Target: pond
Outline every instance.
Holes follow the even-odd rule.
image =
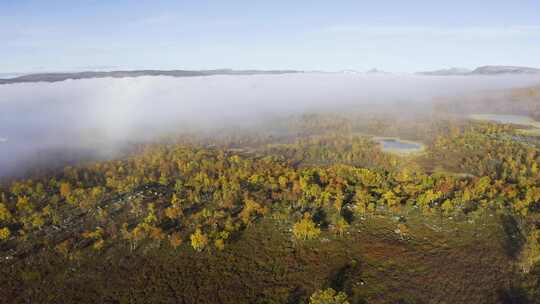
[[[374,140],[379,142],[382,151],[391,153],[402,154],[408,154],[413,153],[420,152],[424,150],[424,145],[420,143],[401,139],[397,138],[379,137],[375,137]]]
[[[469,118],[475,120],[488,121],[500,123],[505,124],[511,124],[529,126],[540,128],[540,122],[537,121],[525,115],[500,114],[473,114],[468,116]]]

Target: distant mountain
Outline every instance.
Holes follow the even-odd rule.
[[[364,74],[389,74],[391,73],[387,72],[374,68],[363,72],[356,70],[348,69],[339,71],[338,73],[347,74],[359,74],[357,75]]]
[[[511,66],[483,66],[477,68],[471,72],[471,74],[482,75],[486,75],[507,74],[536,74],[540,73],[540,69],[536,68],[527,67]]]
[[[471,73],[472,71],[468,69],[452,67],[453,68],[432,71],[418,72],[417,74],[423,75],[438,76],[445,76],[462,75],[466,75]]]
[[[471,70],[460,68],[453,68],[431,71],[421,72],[415,73],[420,75],[439,76],[449,76],[480,75],[490,75],[513,74],[540,74],[540,69],[536,68],[527,67],[511,66],[500,66],[494,65],[492,66],[482,66],[475,69]]]
[[[144,70],[122,71],[94,72],[56,73],[48,73],[30,74],[12,78],[0,79],[0,84],[30,83],[35,82],[57,82],[72,79],[76,80],[80,79],[101,78],[105,78],[109,77],[114,78],[126,78],[131,77],[154,76],[185,77],[207,76],[218,75],[252,75],[301,73],[301,71],[289,70],[242,70],[218,69],[216,70]]]
[[[374,68],[372,69],[371,69],[367,71],[366,70],[366,74],[389,74],[391,73],[387,72]]]
[[[356,70],[348,69],[344,70],[342,70],[337,73],[348,74],[360,74],[362,73]]]

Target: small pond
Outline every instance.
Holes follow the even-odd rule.
[[[424,150],[424,145],[420,143],[396,138],[379,137],[375,137],[374,140],[378,142],[381,146],[381,150],[385,152],[401,154],[406,153],[406,154],[420,152]]]

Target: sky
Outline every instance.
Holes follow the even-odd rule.
[[[514,65],[540,67],[540,0],[483,0],[423,1],[419,0],[337,1],[292,1],[286,0],[250,1],[80,0],[0,0],[0,74],[59,71],[138,69],[209,69],[222,68],[245,69],[286,69],[335,71],[350,69],[362,71],[373,68],[393,72],[411,72],[452,67],[472,68],[484,65]]]

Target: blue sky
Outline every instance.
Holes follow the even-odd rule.
[[[161,69],[208,69],[212,68],[330,70],[352,69],[363,70],[374,68],[398,72],[410,72],[455,66],[466,67],[494,64],[540,66],[540,0],[485,1],[481,0],[425,1],[416,0],[340,1],[205,1],[85,0],[73,1],[37,0],[0,0],[0,73],[19,72],[152,68]]]

